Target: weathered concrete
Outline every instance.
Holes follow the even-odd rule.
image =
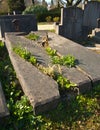
[[[9,115],[9,113],[6,103],[4,95],[1,84],[0,82],[0,118],[4,117]]]
[[[92,87],[90,78],[84,73],[83,73],[76,68],[72,67],[74,68],[68,68],[64,66],[61,67],[63,75],[63,76],[70,80],[72,82],[78,85],[76,86],[79,88],[78,92],[80,93],[84,93],[91,90]]]
[[[29,99],[34,109],[35,114],[46,111],[46,110],[50,110],[52,108],[56,107],[59,101],[60,97],[58,89],[58,85],[57,84],[53,79],[46,75],[41,72],[35,67],[21,58],[12,51],[12,43],[13,45],[16,41],[13,41],[13,43],[12,42],[9,36],[10,35],[6,35],[6,45],[9,52],[9,55],[16,72],[18,78],[21,84],[23,90],[26,96],[28,96]],[[12,36],[13,38],[13,35]]]
[[[29,33],[31,31],[37,31],[37,24],[36,17],[33,15],[6,15],[4,16],[0,16],[0,33],[1,35],[0,36],[1,38],[4,37],[4,33],[7,32],[17,32],[15,31],[20,32],[25,32]]]
[[[51,61],[49,56],[47,56],[46,51],[45,53],[44,48],[41,47],[39,43],[37,44],[39,45],[34,44],[38,42],[34,41],[32,41],[22,36],[16,36],[17,33],[16,32],[14,36],[13,32],[12,35],[9,35],[10,42],[12,43],[12,47],[19,46],[26,48],[27,50],[31,52],[32,56],[33,55],[37,58],[38,62],[45,66],[46,66],[51,63],[49,62]],[[44,34],[45,36],[45,33]]]
[[[71,55],[75,56],[75,57],[78,61],[79,62],[77,66],[81,68],[83,72],[85,72],[91,79],[93,83],[100,82],[100,55],[96,54],[96,53],[91,51],[84,47],[68,39],[66,39],[60,36],[58,37],[59,36],[53,33],[49,33],[51,34],[49,35],[52,40],[50,41],[49,42],[51,47],[55,49],[60,53],[63,55],[71,54]],[[59,41],[61,42],[58,42]]]

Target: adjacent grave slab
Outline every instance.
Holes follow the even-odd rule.
[[[59,101],[60,97],[57,83],[51,78],[50,77],[46,75],[41,72],[35,67],[21,58],[12,51],[12,46],[11,42],[8,35],[7,37],[6,35],[6,45],[9,52],[9,55],[11,59],[12,63],[14,67],[19,80],[21,84],[23,90],[25,94],[26,95],[27,95],[34,109],[35,114],[37,114],[43,112],[52,108],[56,107]]]
[[[4,117],[9,115],[9,110],[8,112],[7,106],[3,92],[2,87],[0,82],[0,118]]]
[[[75,56],[75,57],[78,61],[79,62],[77,66],[81,68],[83,72],[84,72],[89,76],[93,83],[97,83],[98,81],[100,84],[100,55],[96,54],[97,53],[90,51],[92,50],[89,50],[86,48],[70,40],[57,35],[53,33],[49,32],[49,36],[52,40],[49,41],[51,47],[57,50],[57,51],[63,55],[71,54],[71,55]]]

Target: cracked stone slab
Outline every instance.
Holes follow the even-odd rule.
[[[28,62],[21,58],[12,51],[12,47],[11,42],[9,39],[9,35],[8,38],[6,35],[6,44],[9,54],[11,60],[15,70],[18,78],[22,87],[23,90],[26,96],[28,96],[29,99],[34,109],[34,113],[37,114],[38,114],[45,111],[49,110],[56,107],[59,101],[60,97],[60,96],[57,83],[50,77],[46,75],[39,71],[36,67],[32,65]]]
[[[4,94],[2,89],[1,82],[0,85],[0,118],[4,117],[9,115],[9,113],[6,102]]]
[[[62,66],[61,68],[62,70],[63,76],[70,80],[72,82],[76,84],[77,84],[77,86],[79,89],[79,93],[84,93],[90,90],[91,90],[91,81],[88,76],[84,74],[77,69],[73,67],[74,68],[67,68],[66,66]]]
[[[60,54],[65,55],[70,54],[74,56],[78,61],[79,62],[77,66],[81,68],[91,79],[94,84],[96,84],[100,83],[100,55],[90,50],[89,50],[81,45],[78,44],[68,39],[61,36],[59,36],[56,34],[49,32],[48,37],[49,35],[50,39],[53,39],[49,41],[49,45],[53,48],[57,50]]]

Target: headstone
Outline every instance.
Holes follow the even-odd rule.
[[[91,1],[87,3],[84,10],[83,24],[83,26],[87,26],[90,30],[90,31],[95,28],[97,28],[97,19],[100,18],[100,2],[95,1]]]
[[[80,41],[85,39],[86,40],[90,32],[95,28],[100,27],[99,22],[98,24],[99,20],[97,23],[97,19],[100,18],[100,2],[94,1],[89,1],[91,2],[87,2],[87,4],[85,6],[84,10],[80,9],[81,8],[74,7],[62,8],[61,13],[61,24],[57,27],[56,28],[56,32],[64,37],[68,38],[75,41]]]
[[[82,32],[82,25],[83,15],[83,11],[81,9],[74,7],[70,7],[68,8],[62,8],[61,11],[61,25],[59,25],[59,30],[58,34],[62,35],[63,36],[72,40],[76,40],[74,41],[81,39],[82,35],[81,30]]]
[[[17,32],[15,31],[19,32],[17,31],[29,33],[31,31],[37,31],[37,23],[35,15],[5,15],[7,16],[3,15],[5,16],[0,16],[0,29],[1,37],[0,35],[1,38],[5,36],[5,32]]]

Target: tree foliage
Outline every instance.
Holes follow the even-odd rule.
[[[22,12],[25,8],[24,0],[8,0],[7,3],[8,1],[9,10],[10,12],[17,11],[21,11]]]
[[[62,6],[66,5],[67,6],[76,6],[83,0],[59,0],[59,4]]]

